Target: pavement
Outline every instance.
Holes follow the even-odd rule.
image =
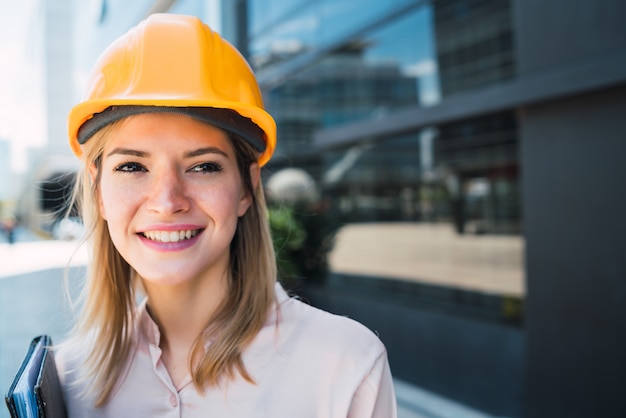
[[[8,389],[12,380],[20,365],[32,338],[44,333],[52,336],[54,344],[62,341],[73,323],[70,305],[66,296],[66,281],[68,292],[76,296],[79,280],[83,275],[77,259],[66,269],[68,257],[72,255],[69,243],[50,242],[24,243],[0,244],[0,390],[4,394]],[[0,407],[0,418],[8,418],[9,414],[6,408]],[[53,257],[61,255],[55,264]]]
[[[57,268],[85,265],[87,261],[87,253],[84,246],[79,246],[79,243],[75,241],[60,241],[41,240],[37,241],[18,242],[13,244],[4,243],[0,243],[0,280],[4,277],[9,277],[31,272]]]

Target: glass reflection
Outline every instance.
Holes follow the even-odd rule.
[[[267,108],[277,121],[279,142],[276,156],[270,164],[271,171],[294,166],[311,176],[319,188],[319,204],[339,226],[337,246],[330,256],[333,271],[363,275],[424,280],[449,285],[516,295],[523,295],[522,237],[517,122],[515,113],[507,112],[440,124],[400,135],[377,138],[349,138],[349,144],[319,150],[311,139],[363,120],[388,125],[390,116],[401,110],[438,105],[454,94],[509,80],[515,76],[514,32],[510,0],[364,1],[343,0],[289,1],[282,6],[276,1],[252,1],[252,63],[260,77]],[[383,250],[398,248],[398,240],[405,242],[405,252]],[[351,248],[360,247],[358,261]]]

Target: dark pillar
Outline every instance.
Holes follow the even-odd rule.
[[[526,417],[626,417],[624,394],[626,382],[626,85],[609,90],[533,107],[522,111],[522,155],[527,284]]]
[[[248,4],[247,0],[223,0],[221,4],[222,10],[222,35],[237,48],[242,55],[247,59],[249,58],[248,37]]]

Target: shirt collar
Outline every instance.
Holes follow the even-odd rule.
[[[142,337],[149,345],[159,346],[160,342],[160,331],[157,325],[152,318],[149,313],[147,309],[147,297],[139,304],[138,308],[139,328]]]

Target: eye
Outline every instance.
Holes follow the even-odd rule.
[[[148,170],[142,165],[142,164],[134,162],[126,162],[115,167],[114,171],[127,173],[140,172],[144,172]]]
[[[191,172],[204,173],[212,173],[221,171],[222,169],[221,165],[211,162],[205,162],[192,167],[189,171]]]

